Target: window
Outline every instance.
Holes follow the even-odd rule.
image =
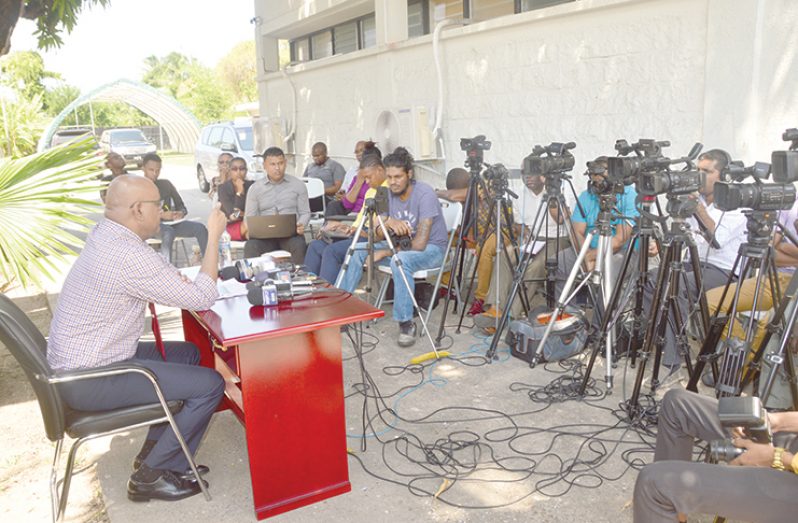
[[[332,30],[327,30],[315,34],[310,37],[311,45],[311,56],[313,60],[331,56],[333,55]]]
[[[302,62],[310,60],[310,47],[308,38],[303,38],[292,41],[290,46],[291,50],[290,54],[292,62]]]
[[[430,7],[432,14],[432,20],[436,23],[446,18],[463,18],[464,3],[463,0],[430,0]]]
[[[470,18],[477,21],[482,21],[511,14],[515,14],[515,0],[471,0]]]
[[[408,37],[411,38],[421,36],[429,33],[429,27],[428,4],[426,0],[409,0],[407,9],[408,25]]]
[[[360,49],[372,47],[376,45],[376,24],[375,15],[372,14],[360,20]]]
[[[520,0],[522,12],[548,7],[553,5],[565,3],[570,2],[575,0]]]
[[[235,146],[235,139],[234,134],[232,130],[228,128],[223,128],[223,133],[221,139],[221,143],[222,147],[229,149]]]
[[[221,139],[223,127],[217,126],[213,127],[210,133],[208,143],[213,147],[219,147],[221,143]]]
[[[333,46],[335,54],[339,54],[351,52],[358,49],[358,24],[356,20],[348,23],[337,26],[333,28]]]

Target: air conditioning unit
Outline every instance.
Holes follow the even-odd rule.
[[[434,113],[425,106],[414,106],[410,108],[404,108],[383,110],[378,116],[376,122],[374,139],[384,154],[388,154],[399,146],[405,147],[417,159],[433,159],[438,157],[432,134],[432,128],[434,124]]]

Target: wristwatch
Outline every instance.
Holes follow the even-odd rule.
[[[784,471],[785,467],[782,461],[782,456],[785,449],[781,447],[776,447],[774,450],[773,460],[771,466],[773,468],[777,470]]]

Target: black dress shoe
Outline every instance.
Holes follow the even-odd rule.
[[[196,481],[194,475],[193,471],[189,468],[185,472],[181,473],[175,473],[180,480]],[[201,476],[206,475],[209,471],[209,467],[205,465],[196,465],[197,470]]]
[[[157,499],[167,501],[174,501],[182,499],[198,494],[201,490],[198,482],[194,481],[188,481],[181,479],[171,471],[164,471],[158,479],[149,483],[137,481],[131,478],[128,482],[127,489],[127,495],[130,500],[136,502],[142,502]]]

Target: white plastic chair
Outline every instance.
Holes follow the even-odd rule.
[[[312,236],[314,226],[319,227],[323,226],[326,207],[326,203],[324,182],[320,179],[316,178],[302,178],[302,180],[306,185],[309,201],[315,198],[321,197],[322,205],[322,211],[320,212],[311,213],[311,218],[308,225]]]
[[[443,199],[439,199],[442,208],[442,212],[448,233],[447,244],[441,265],[437,267],[414,272],[412,276],[415,279],[425,279],[432,275],[437,274],[432,296],[428,309],[424,310],[425,315],[424,320],[428,325],[429,320],[441,282],[442,277],[447,268],[450,272],[450,286],[457,287],[457,283],[451,275],[453,269],[454,259],[452,247],[456,232],[462,220],[463,210],[462,204],[458,202],[452,202]],[[378,265],[376,270],[386,275],[381,284],[375,308],[381,308],[388,285],[392,278],[391,266]],[[455,291],[459,297],[459,288]]]

